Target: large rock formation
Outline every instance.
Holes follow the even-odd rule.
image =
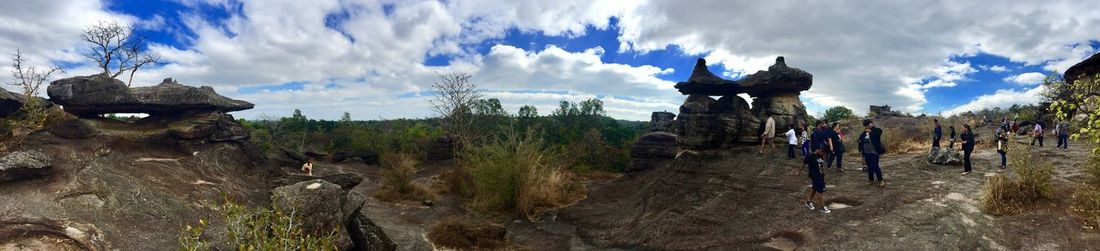
[[[637,141],[632,145],[630,154],[632,162],[626,171],[631,172],[649,169],[673,159],[679,151],[678,137],[674,134],[666,132],[650,132],[639,137]]]
[[[42,176],[49,172],[53,160],[43,152],[33,151],[17,151],[0,158],[0,182],[28,179]]]
[[[787,67],[783,58],[779,57],[774,65],[767,71],[759,71],[739,81],[721,79],[708,70],[703,59],[698,60],[693,73],[687,82],[677,83],[676,88],[682,93],[688,95],[676,118],[675,132],[679,137],[680,145],[690,149],[704,149],[723,148],[738,143],[758,143],[760,124],[770,116],[775,120],[777,129],[806,122],[808,117],[804,106],[799,98],[800,91],[808,90],[812,85],[812,75],[801,70]],[[746,101],[737,94],[749,94],[753,99],[753,105],[751,109]],[[717,101],[709,96],[722,96]]]
[[[98,129],[79,119],[69,119],[56,124],[50,125],[45,130],[58,137],[69,139],[85,139],[94,137],[99,134]]]
[[[322,180],[310,180],[276,188],[272,192],[272,199],[273,207],[284,212],[293,212],[295,215],[307,220],[301,225],[304,232],[315,234],[326,234],[332,231],[336,230],[336,243],[343,250],[350,248],[353,244],[346,230],[346,221],[361,207],[365,200],[364,198],[359,198],[354,201],[349,198],[348,193],[338,185]]]
[[[217,94],[211,87],[194,87],[182,85],[170,78],[155,86],[146,87],[128,88],[122,81],[101,75],[93,75],[68,78],[55,81],[48,86],[47,93],[53,102],[62,105],[65,111],[77,115],[87,117],[111,113],[145,113],[151,116],[190,114],[212,112],[230,112],[251,109],[254,105],[249,102],[231,99]]]
[[[1065,71],[1064,76],[1066,83],[1073,83],[1078,80],[1095,78],[1097,74],[1100,74],[1100,53],[1098,53],[1072,66]]]
[[[650,129],[651,132],[673,132],[674,128],[674,122],[676,115],[672,113],[668,112],[653,112],[651,116]]]
[[[226,141],[235,142],[244,142],[250,140],[250,134],[248,130],[230,115],[216,111],[211,113],[199,114],[182,120],[176,121],[170,125],[167,131],[168,135],[174,138],[182,140],[204,140],[208,142],[222,142]]]

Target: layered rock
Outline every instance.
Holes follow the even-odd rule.
[[[339,173],[320,177],[294,174],[288,175],[275,180],[274,183],[279,186],[292,185],[301,182],[319,179],[338,185],[344,190],[349,191],[362,182],[364,178],[359,175],[351,173]]]
[[[48,173],[52,164],[52,159],[46,154],[40,151],[30,150],[32,151],[17,151],[0,158],[0,182],[29,179],[42,176]]]
[[[668,112],[653,112],[651,116],[650,127],[650,132],[672,132],[674,129],[674,122],[676,115],[672,113]]]
[[[58,137],[69,139],[85,139],[94,137],[99,134],[98,130],[83,120],[77,119],[70,119],[49,126],[45,130]]]
[[[633,172],[652,168],[674,158],[679,151],[678,138],[676,134],[665,132],[650,132],[639,137],[637,141],[632,145],[630,154],[632,161],[631,165],[627,168],[626,172]]]
[[[209,113],[201,114],[174,122],[167,131],[168,135],[174,138],[182,140],[204,140],[208,142],[244,142],[250,140],[250,134],[248,130],[230,115],[217,111]]]
[[[927,156],[927,160],[929,163],[941,165],[957,165],[961,164],[961,154],[958,150],[951,148],[945,148],[933,147],[929,152]]]
[[[812,85],[812,75],[800,69],[787,67],[783,57],[778,57],[773,65],[769,67],[767,71],[758,71],[739,82],[745,90],[753,99],[752,111],[762,122],[770,116],[774,119],[777,130],[793,125],[800,125],[808,122],[808,115],[803,104],[800,99],[800,92],[808,90]]]
[[[353,246],[351,239],[346,230],[346,221],[361,207],[365,200],[361,198],[357,201],[349,200],[348,193],[338,185],[320,179],[300,182],[295,184],[276,188],[272,192],[272,203],[273,207],[284,212],[293,212],[295,216],[305,219],[301,226],[304,232],[317,235],[323,235],[335,230],[336,236],[335,242],[343,251]]]
[[[1065,71],[1064,76],[1066,83],[1074,83],[1079,80],[1085,80],[1095,78],[1097,74],[1100,74],[1100,53],[1098,53],[1072,66]]]
[[[111,113],[145,113],[151,116],[190,114],[214,112],[228,112],[244,110],[253,108],[254,104],[244,101],[231,99],[217,94],[210,86],[194,87],[182,85],[170,78],[155,86],[146,87],[128,88],[122,81],[101,75],[94,75],[68,78],[55,81],[48,86],[47,93],[53,102],[63,106],[64,110],[75,115],[88,117]]]

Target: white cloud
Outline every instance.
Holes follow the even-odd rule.
[[[1036,72],[1027,72],[1029,73],[1024,73],[1012,76],[1006,77],[1003,79],[1005,82],[1009,82],[1021,85],[1034,85],[1042,83],[1046,77],[1046,75],[1042,73]]]
[[[993,66],[985,65],[979,65],[979,69],[988,71],[997,72],[1004,72],[1008,71],[1007,67],[1002,65],[991,65]]]
[[[1006,89],[998,90],[992,94],[978,96],[969,102],[949,110],[944,111],[944,115],[953,115],[970,111],[979,111],[983,109],[998,107],[1006,108],[1016,104],[1035,104],[1041,101],[1042,93],[1046,87],[1041,85],[1030,89],[1017,91],[1017,90]]]

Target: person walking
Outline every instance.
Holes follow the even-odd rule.
[[[1000,156],[1001,160],[999,168],[1001,169],[1005,169],[1007,160],[1006,156],[1007,152],[1008,142],[1009,133],[1007,129],[1002,127],[997,129],[995,134],[996,138],[997,147],[997,151]]]
[[[761,142],[760,149],[757,154],[762,154],[764,149],[765,144],[771,145],[773,153],[775,151],[775,147],[774,140],[776,132],[775,121],[771,115],[766,120],[765,124],[764,131],[761,136]]]
[[[841,129],[839,122],[834,122],[832,125],[832,130],[830,130],[830,139],[833,144],[833,149],[832,153],[828,158],[826,162],[826,169],[831,168],[833,162],[835,159],[838,172],[843,172],[843,155],[846,150],[843,143],[844,135]]]
[[[859,138],[859,144],[858,148],[863,157],[867,167],[869,183],[873,185],[876,180],[879,182],[879,186],[884,187],[885,185],[879,161],[880,155],[885,154],[887,150],[886,150],[881,142],[882,129],[876,127],[871,119],[867,119],[863,121],[865,129]]]
[[[974,135],[970,130],[970,126],[964,123],[962,132],[960,136],[961,141],[964,154],[963,155],[964,172],[961,174],[969,174],[972,170],[970,155],[971,156],[975,144]]]
[[[810,134],[811,132],[808,127],[807,124],[803,123],[801,128],[802,132],[801,138],[802,156],[805,157],[809,156],[811,154],[810,147]]]
[[[795,149],[798,144],[798,135],[795,129],[797,127],[793,124],[791,124],[788,131],[784,134],[787,138],[788,144],[788,159],[795,159]]]
[[[1057,122],[1054,130],[1052,133],[1056,135],[1057,139],[1057,145],[1056,149],[1060,148],[1064,151],[1068,149],[1068,139],[1069,135],[1068,122],[1064,121]]]
[[[942,138],[943,134],[942,128],[939,122],[938,123],[938,119],[934,119],[934,126],[933,138],[932,147],[935,148],[939,148],[940,146],[940,142]]]
[[[814,211],[815,207],[814,198],[817,197],[816,201],[822,213],[829,213],[831,212],[825,203],[824,194],[826,190],[826,187],[824,179],[824,174],[820,168],[821,159],[825,152],[824,149],[819,149],[805,158],[803,166],[808,169],[808,173],[811,183],[811,188],[807,193],[807,195],[803,202],[807,208]]]
[[[829,159],[832,154],[833,145],[832,141],[830,137],[831,131],[828,127],[826,120],[819,120],[817,123],[817,127],[811,135],[811,152],[815,152],[820,149],[826,150],[823,156],[822,154],[823,160]]]
[[[1032,146],[1036,145],[1035,144],[1037,140],[1040,148],[1041,147],[1043,146],[1043,126],[1040,121],[1037,120],[1033,128],[1032,133],[1033,138],[1030,145]]]
[[[956,141],[956,132],[954,127],[952,126],[954,125],[950,125],[949,127],[950,135],[949,133],[950,138],[949,145],[949,149],[953,149],[953,146]]]

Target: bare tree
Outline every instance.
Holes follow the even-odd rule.
[[[36,97],[41,86],[52,74],[64,71],[60,66],[52,66],[46,70],[42,70],[37,67],[32,65],[28,65],[21,51],[17,50],[12,56],[13,63],[12,64],[13,69],[11,73],[16,82],[10,84],[19,87],[23,92],[23,94],[27,104],[35,95]]]
[[[450,73],[448,74],[439,74],[438,80],[432,84],[433,94],[429,101],[432,106],[433,110],[441,116],[443,120],[443,127],[446,133],[461,145],[466,144],[478,137],[475,134],[473,117],[473,108],[477,101],[481,99],[482,94],[475,84],[470,82],[472,76],[466,73]]]
[[[81,39],[90,44],[90,52],[84,55],[95,61],[102,70],[104,75],[115,78],[124,73],[129,73],[128,87],[132,82],[133,76],[139,68],[151,63],[155,64],[160,62],[160,57],[143,50],[146,43],[145,38],[136,34],[133,27],[121,25],[116,22],[102,22],[84,29],[81,35]]]

